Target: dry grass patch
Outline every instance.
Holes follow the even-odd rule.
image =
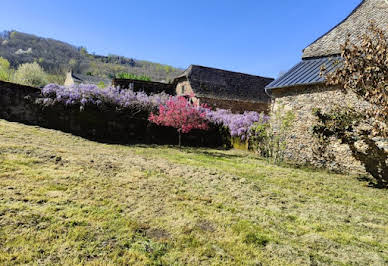
[[[0,264],[143,264],[246,265],[354,264],[383,265],[388,263],[388,191],[370,188],[353,177],[316,171],[275,166],[244,152],[153,146],[125,146],[100,144],[59,132],[0,120]]]

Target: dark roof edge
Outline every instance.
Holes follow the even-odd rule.
[[[347,17],[337,24],[332,28],[328,31],[315,40],[302,50],[303,54],[305,50],[306,49],[320,40],[325,36],[331,32],[336,28],[342,24],[350,18],[365,2],[365,0],[362,0],[362,1]],[[305,58],[310,58],[308,57],[304,57],[302,56],[303,60]]]
[[[266,93],[269,95],[271,94],[268,94],[268,91],[273,91],[281,89],[285,89],[299,87],[305,87],[318,85],[323,84],[326,82],[324,81],[320,81],[322,82],[306,83],[295,84],[287,86],[277,87],[269,88],[265,88]]]
[[[175,80],[185,77],[189,77],[188,76],[191,71],[192,67],[192,65],[189,66],[189,67],[180,74],[178,76],[174,77],[173,82],[173,84]]]
[[[72,72],[71,77],[80,81],[83,81],[83,79]]]
[[[188,69],[190,68],[191,71],[192,67],[197,67],[210,69],[224,71],[224,72],[228,72],[232,73],[245,75],[249,76],[258,77],[266,79],[271,79],[275,80],[274,78],[270,77],[258,76],[260,75],[249,74],[241,72],[227,70],[218,68],[210,67],[199,65],[191,64],[189,68]]]
[[[334,53],[336,54],[331,54],[318,56],[302,57],[302,60],[308,60],[319,59],[323,58],[338,57],[342,57],[341,54],[342,53]]]
[[[135,82],[141,83],[154,84],[171,85],[171,83],[160,82],[154,81],[149,81],[134,79],[117,78],[113,78],[112,81],[112,82],[117,81]]]
[[[266,103],[265,101],[259,100],[248,100],[244,98],[237,98],[239,97],[233,98],[215,97],[208,96],[203,94],[196,94],[196,97],[201,98],[205,98],[217,100],[234,101],[244,102],[251,103]]]

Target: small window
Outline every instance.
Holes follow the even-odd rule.
[[[185,88],[184,84],[181,88],[181,94],[184,94],[185,92]]]

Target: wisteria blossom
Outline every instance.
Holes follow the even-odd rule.
[[[184,109],[191,110],[191,115],[202,114],[200,118],[204,120],[204,124],[209,123],[221,126],[227,128],[233,137],[240,137],[243,141],[249,137],[251,127],[255,123],[264,123],[268,122],[269,117],[265,115],[254,112],[246,112],[242,114],[235,114],[228,110],[222,109],[212,110],[203,105],[198,105],[191,103],[182,97],[176,96],[171,96],[164,93],[148,95],[144,92],[135,92],[132,90],[122,90],[114,87],[100,88],[95,85],[87,84],[83,84],[71,87],[60,86],[55,84],[49,84],[42,89],[43,101],[45,105],[60,103],[68,106],[72,105],[77,106],[82,110],[87,106],[107,107],[114,108],[117,110],[136,109],[147,111],[155,116],[158,110],[165,110],[171,102],[176,102],[180,104],[174,110],[185,107]],[[188,119],[189,115],[180,117],[183,119]],[[174,121],[178,124],[182,122]],[[197,108],[196,112],[192,111]]]
[[[222,125],[228,128],[232,137],[239,137],[243,140],[247,139],[249,135],[251,127],[255,123],[264,123],[268,122],[269,117],[263,114],[260,114],[256,112],[250,111],[252,112],[245,112],[242,114],[235,114],[228,110],[222,109],[218,109],[215,111],[209,110],[207,113],[207,119],[214,124]]]
[[[61,103],[65,105],[79,105],[82,111],[87,105],[92,105],[101,106],[101,105],[114,107],[118,109],[122,109],[131,108],[135,106],[140,106],[145,109],[150,109],[157,108],[160,104],[165,104],[169,97],[167,94],[163,93],[151,95],[148,95],[144,92],[135,92],[132,90],[121,90],[115,87],[101,88],[95,85],[89,84],[82,84],[70,87],[61,86],[54,84],[49,84],[42,89],[42,94],[45,98],[43,103],[47,104],[50,99],[52,103]]]

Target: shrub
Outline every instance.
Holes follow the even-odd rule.
[[[320,110],[315,110],[314,114],[318,119],[318,123],[314,126],[313,131],[314,135],[317,137],[320,148],[321,155],[322,157],[326,153],[327,147],[332,136],[340,140],[342,144],[346,144],[350,149],[354,158],[362,163],[366,170],[377,182],[377,187],[384,188],[388,188],[388,169],[387,162],[388,154],[384,149],[378,145],[379,138],[373,138],[369,130],[365,129],[366,116],[363,114],[351,109],[346,110],[335,108],[329,113],[324,113]]]
[[[64,84],[65,80],[65,75],[61,74],[47,74],[47,82],[48,84],[52,83],[59,84]]]
[[[265,158],[269,158],[272,157],[273,148],[272,147],[271,143],[272,137],[271,132],[271,128],[269,123],[255,123],[251,128],[251,136],[249,146],[250,148],[259,153],[259,155]]]
[[[377,144],[381,139],[387,141],[388,133],[388,48],[387,37],[382,30],[371,24],[369,34],[364,35],[362,39],[361,45],[352,45],[348,39],[342,47],[342,51],[343,65],[335,70],[333,73],[326,73],[323,67],[321,75],[325,75],[328,86],[339,86],[343,93],[354,93],[362,101],[369,103],[364,110],[355,110],[348,108],[334,107],[331,112],[325,113],[316,109],[314,113],[318,119],[318,123],[313,129],[314,134],[320,142],[322,155],[325,151],[331,136],[339,139],[343,144],[347,144],[351,151],[354,158],[359,161],[365,168],[375,179],[378,187],[388,187],[388,168],[387,163],[388,153]]]
[[[106,86],[104,82],[102,81],[100,81],[97,86],[100,88],[105,88]]]
[[[142,110],[150,112],[157,109],[160,104],[166,103],[169,97],[167,94],[163,93],[148,96],[145,92],[135,92],[131,90],[121,90],[118,88],[111,87],[105,88],[99,88],[98,86],[90,84],[82,84],[71,87],[60,86],[55,84],[47,84],[42,90],[42,94],[44,98],[44,104],[51,105],[58,103],[63,104],[68,106],[73,105],[80,106],[81,111],[88,106],[94,106],[101,109],[128,110]]]
[[[39,87],[44,85],[47,84],[47,78],[46,74],[39,64],[35,62],[33,63],[26,63],[19,66],[15,73],[14,77],[14,81],[17,83],[21,84],[35,87]]]
[[[246,140],[249,138],[251,126],[255,123],[264,123],[268,121],[269,117],[265,115],[254,112],[245,112],[242,114],[233,114],[230,110],[220,109],[215,110],[217,111],[208,110],[207,115],[207,119],[214,124],[223,126],[229,129],[230,135],[233,137],[238,137],[242,140]]]
[[[141,75],[139,76],[131,73],[127,73],[121,72],[123,73],[118,73],[116,76],[117,78],[122,79],[131,79],[136,80],[151,81],[151,78],[147,76],[143,75]]]
[[[189,133],[193,129],[197,129],[208,130],[208,124],[206,118],[206,112],[207,108],[204,106],[198,106],[189,102],[186,98],[181,96],[175,97],[170,97],[166,103],[159,106],[159,114],[156,115],[152,112],[148,120],[158,125],[168,126],[176,128],[179,135],[179,146],[181,146],[181,133]]]
[[[284,160],[287,143],[287,134],[292,126],[295,116],[292,111],[285,111],[283,106],[273,112],[272,117],[268,120],[262,122],[264,123],[256,123],[251,127],[250,136],[250,148],[258,152],[262,156],[276,163],[280,163]]]
[[[11,71],[10,70],[10,64],[8,60],[2,57],[0,57],[0,80],[7,81],[11,80],[10,79],[10,75]]]

